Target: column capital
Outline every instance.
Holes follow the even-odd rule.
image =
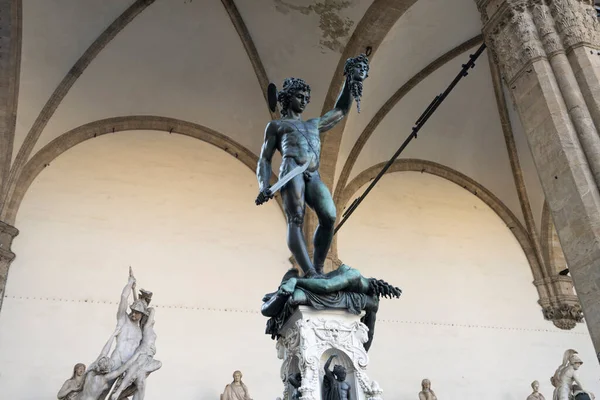
[[[583,311],[578,301],[576,299],[572,302],[564,301],[559,304],[551,305],[543,307],[542,311],[545,319],[552,321],[555,326],[560,329],[567,330],[575,328],[576,324],[584,321]]]
[[[546,57],[543,45],[541,41],[534,20],[527,7],[535,0],[476,0],[481,15],[485,40],[491,50],[494,61],[498,64],[505,81],[510,82],[534,60]]]
[[[555,23],[556,28],[566,49],[569,50],[576,47],[583,46],[588,46],[596,48],[600,48],[600,28],[593,0],[529,0],[534,3],[538,3],[547,4]]]
[[[600,26],[592,0],[475,0],[481,15],[485,40],[491,50],[494,60],[500,67],[503,77],[507,83],[511,83],[521,73],[536,59],[545,58],[557,52],[569,51],[580,46],[585,46],[600,49]]]
[[[545,319],[553,322],[554,325],[560,329],[567,330],[573,329],[577,323],[582,323],[584,319],[583,311],[579,301],[573,290],[573,282],[570,276],[556,275],[537,280],[533,282],[538,289],[538,293],[540,293],[540,298],[539,303],[542,308],[542,312]]]

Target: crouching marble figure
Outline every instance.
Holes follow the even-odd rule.
[[[156,335],[153,329],[155,311],[149,305],[153,293],[141,289],[139,296],[135,291],[136,281],[130,267],[129,280],[122,293],[117,315],[117,326],[106,343],[97,359],[90,365],[81,379],[83,382],[76,394],[72,391],[62,398],[61,394],[65,395],[63,390],[69,381],[67,381],[59,393],[59,399],[76,400],[103,400],[110,394],[110,400],[124,399],[133,396],[133,400],[143,400],[145,395],[145,381],[147,376],[161,367],[161,362],[153,359],[156,350],[155,345]],[[127,315],[127,305],[132,292],[134,300],[130,307],[131,312]],[[72,380],[77,380],[77,366],[76,371]]]

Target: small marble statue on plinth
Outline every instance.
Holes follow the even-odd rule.
[[[59,391],[57,395],[58,400],[76,400],[78,395],[81,391],[83,387],[84,379],[84,375],[86,368],[85,364],[80,363],[75,364],[71,378],[66,381],[65,382]]]
[[[421,383],[422,389],[422,390],[419,394],[419,400],[437,400],[437,398],[435,394],[431,388],[431,383],[429,379],[423,379]]]
[[[539,382],[536,380],[531,383],[531,388],[532,386],[533,391],[527,398],[527,400],[545,400],[544,396],[539,392]]]
[[[233,373],[233,381],[225,387],[223,394],[220,395],[220,400],[252,400],[249,394],[248,388],[242,381],[242,375],[241,371],[237,370]]]

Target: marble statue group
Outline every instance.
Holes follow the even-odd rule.
[[[146,380],[149,374],[161,368],[162,363],[154,359],[156,336],[154,329],[155,308],[149,306],[153,293],[142,289],[138,295],[136,291],[136,280],[130,267],[128,283],[123,289],[117,313],[117,325],[95,361],[91,363],[87,369],[84,364],[75,364],[73,376],[64,383],[57,396],[59,400],[101,400],[108,399],[113,400],[124,399],[132,396],[133,400],[143,400],[145,395]],[[129,305],[130,313],[127,312],[130,296],[133,296],[133,303]]]
[[[583,363],[576,350],[568,349],[564,353],[562,362],[556,370],[550,381],[554,389],[552,396],[552,400],[593,400],[595,397],[593,393],[585,389],[579,378],[578,371]],[[525,400],[545,400],[543,394],[539,392],[540,383],[536,380],[531,383],[533,391]]]

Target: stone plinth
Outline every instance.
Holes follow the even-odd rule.
[[[334,362],[343,365],[346,369],[347,374],[346,381],[351,387],[350,398],[360,400],[382,400],[382,391],[376,382],[369,379],[366,372],[369,359],[363,345],[367,340],[368,327],[360,321],[361,315],[355,315],[343,310],[319,310],[301,305],[282,327],[280,331],[280,337],[277,342],[278,357],[283,360],[281,371],[281,377],[284,384],[283,400],[291,400],[295,389],[288,381],[288,376],[298,372],[302,373],[302,384],[299,389],[302,400],[322,400],[322,385],[324,374],[324,365],[329,356],[335,354],[339,355]]]

